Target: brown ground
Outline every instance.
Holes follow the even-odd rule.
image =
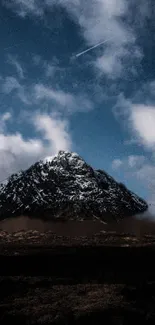
[[[76,221],[60,222],[43,222],[42,220],[29,218],[30,217],[20,216],[22,217],[6,219],[0,222],[0,249],[1,255],[6,245],[20,245],[20,251],[27,245],[38,245],[43,248],[48,246],[53,247],[61,246],[72,247],[76,246],[80,247],[93,245],[94,246],[119,246],[128,247],[132,246],[155,245],[155,223],[148,220],[138,220],[134,218],[128,218],[116,224],[116,223],[108,225],[104,224],[99,221],[84,221],[80,222]]]
[[[9,233],[11,233],[23,230],[27,231],[32,230],[36,230],[42,233],[49,231],[51,231],[59,236],[73,236],[71,237],[80,236],[90,236],[105,229],[105,225],[99,221],[81,221],[83,222],[78,221],[58,222],[53,222],[47,221],[45,222],[39,219],[30,218],[26,216],[19,216],[21,217],[13,218],[9,218],[2,221],[0,221],[0,229]]]
[[[108,225],[104,224],[99,221],[84,221],[80,222],[76,221],[60,222],[53,222],[47,221],[45,222],[39,219],[30,218],[27,216],[22,216],[14,218],[10,218],[0,221],[0,230],[7,231],[5,232],[11,233],[23,230],[27,231],[32,230],[36,230],[42,233],[49,231],[51,231],[59,236],[68,236],[72,237],[81,236],[86,236],[90,237],[101,231],[114,231],[119,234],[124,233],[134,235],[137,237],[143,236],[144,234],[155,235],[155,220],[153,221],[146,219],[139,220],[133,217],[126,218],[118,223],[115,222]]]

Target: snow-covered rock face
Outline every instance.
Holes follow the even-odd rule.
[[[57,156],[48,157],[32,166],[27,170],[11,176],[6,183],[0,185],[0,218],[2,219],[13,216],[26,215],[45,217],[49,217],[52,219],[76,219],[80,220],[87,219],[99,219],[104,222],[108,222],[121,219],[128,216],[143,212],[148,208],[147,203],[136,195],[128,190],[124,185],[117,182],[105,172],[101,170],[95,170],[86,163],[80,156],[75,153],[60,151]]]

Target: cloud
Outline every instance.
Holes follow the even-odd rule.
[[[155,105],[146,104],[143,104],[143,97],[140,103],[140,95],[143,90],[149,89],[148,96],[150,99],[150,91],[153,91],[154,83],[155,82],[151,82],[148,88],[148,84],[143,85],[142,89],[138,90],[132,98],[126,98],[122,93],[118,97],[117,102],[113,109],[115,116],[119,121],[123,122],[125,126],[129,131],[132,139],[128,141],[129,143],[133,143],[141,145],[145,149],[151,151],[155,149],[155,126],[154,128],[155,122]],[[148,97],[146,96],[145,100]],[[127,140],[126,143],[127,144]]]
[[[115,169],[120,169],[120,168],[127,171],[133,170],[137,170],[142,167],[147,163],[147,158],[143,155],[130,155],[126,157],[121,159],[118,158],[113,160],[112,164],[112,168]]]
[[[62,149],[67,150],[71,149],[71,140],[68,131],[68,124],[66,120],[64,121],[49,117],[50,116],[44,115],[38,115],[34,121],[34,124],[37,130],[41,132],[43,134],[43,138],[48,141],[51,145],[53,149],[52,151],[54,152],[58,152],[58,150]]]
[[[2,91],[7,94],[11,93],[14,90],[19,90],[21,86],[20,85],[18,81],[15,77],[9,76],[5,78],[3,83],[2,86]]]
[[[71,136],[70,136],[68,128],[68,124],[66,120],[59,119],[54,116],[46,115],[35,115],[29,122],[33,125],[37,137],[25,139],[23,135],[18,132],[11,134],[5,131],[4,126],[0,131],[0,157],[1,155],[0,164],[0,181],[2,181],[6,178],[13,173],[18,171],[29,167],[33,163],[48,156],[51,156],[55,154],[60,150],[70,150],[72,146]],[[11,117],[7,112],[3,117],[3,122],[6,123]],[[37,136],[39,131],[39,136]]]
[[[6,121],[10,119],[11,119],[11,113],[10,112],[6,112],[2,115],[1,119],[2,121]]]
[[[114,159],[112,163],[112,169],[114,169],[114,170],[119,168],[123,163],[122,160],[118,159]]]
[[[153,217],[151,218],[155,219],[155,166],[153,162],[148,161],[140,168],[135,171],[134,171],[133,175],[137,180],[139,182],[148,190],[148,198],[150,217]]]
[[[46,77],[52,77],[56,74],[55,73],[57,70],[56,66],[53,65],[49,63],[47,63],[46,65],[45,63],[44,70],[45,68],[45,73]]]
[[[7,95],[13,92],[14,91],[19,99],[25,104],[28,105],[32,102],[30,102],[29,94],[27,93],[24,85],[21,85],[17,79],[18,78],[16,78],[12,76],[8,76],[6,77],[1,79],[1,88],[3,93]]]
[[[4,4],[9,8],[13,9],[18,15],[24,18],[26,16],[30,14],[33,14],[37,16],[42,16],[43,12],[44,12],[42,7],[41,2],[40,0],[4,0]]]
[[[128,158],[128,166],[131,168],[138,168],[145,163],[146,158],[144,157],[146,156],[140,155],[142,156],[138,155],[129,155]]]
[[[137,169],[134,173],[138,179],[139,180],[146,184],[146,182],[148,187],[151,191],[153,190],[155,194],[155,166],[149,162],[144,164],[140,167],[142,168]]]
[[[80,94],[74,95],[61,90],[57,90],[53,88],[40,83],[41,84],[35,84],[34,86],[34,90],[33,95],[34,93],[34,99],[38,102],[47,100],[55,105],[56,105],[57,111],[64,109],[66,113],[73,113],[77,111],[81,112],[84,111],[89,111],[93,109],[93,105],[92,103],[85,94]]]
[[[112,162],[112,168],[116,171],[121,169],[126,176],[126,178],[132,178],[142,185],[148,192],[148,201],[152,203],[155,199],[155,156],[155,116],[154,93],[155,85],[154,80],[150,82],[144,82],[140,89],[136,90],[135,94],[131,98],[127,98],[122,94],[118,95],[118,100],[114,110],[115,116],[122,122],[123,122],[131,137],[130,143],[133,144],[140,145],[144,151],[144,155],[131,155],[124,158],[120,160],[122,162],[117,164],[117,160],[119,161],[119,157],[115,161]],[[155,208],[151,211],[155,212]]]
[[[46,85],[40,84],[36,84],[34,88],[35,92],[35,96],[37,100],[46,99],[53,100],[58,104],[63,106],[67,106],[72,107],[74,103],[74,98],[71,94],[63,92],[64,91],[59,90],[55,90],[51,88],[44,86]]]
[[[8,62],[15,67],[16,70],[19,77],[19,78],[24,79],[24,71],[21,65],[14,56],[13,56],[9,54],[8,57]]]
[[[131,99],[132,103],[137,104],[142,104],[146,106],[153,106],[155,102],[155,81],[153,80],[151,81],[147,81],[147,77],[149,79],[148,75],[145,79],[144,77],[144,80],[140,87],[141,88],[136,88],[135,92],[132,94],[132,98]]]
[[[137,105],[132,105],[130,119],[131,124],[133,131],[134,132],[135,132],[138,138],[144,146],[150,148],[150,149],[155,146],[155,106]]]
[[[0,83],[2,92],[7,95],[13,92],[21,102],[27,105],[40,105],[40,108],[47,106],[51,112],[56,111],[63,112],[63,114],[71,114],[77,112],[87,112],[93,109],[94,107],[92,102],[85,93],[73,94],[60,89],[60,88],[57,84],[57,89],[50,87],[45,84],[41,83],[31,84],[25,86],[25,84],[21,84],[18,79],[12,76],[8,76],[0,79]]]
[[[11,118],[12,117],[10,112],[5,112],[5,113],[0,115],[0,132],[4,131],[6,128],[7,120],[8,122]]]
[[[122,66],[121,61],[121,57],[117,53],[113,54],[114,53],[109,53],[109,51],[105,51],[105,54],[99,57],[96,62],[96,66],[99,70],[100,71],[104,72],[106,75],[112,79],[114,79],[121,75],[123,67]]]
[[[124,76],[128,73],[130,73],[135,74],[136,72],[135,68],[131,69],[132,64],[131,63],[131,58],[137,59],[140,62],[143,56],[141,51],[135,45],[132,49],[132,53],[131,55],[131,51],[124,47],[117,48],[117,46],[112,51],[112,47],[108,47],[104,50],[104,54],[97,58],[96,62],[96,66],[102,73],[106,74],[106,76],[112,79],[116,79],[116,78]],[[129,70],[127,69],[129,61],[130,63],[130,68]]]
[[[149,160],[146,156],[142,155],[130,155],[121,159],[115,159],[112,163],[112,167],[115,171],[116,172],[121,170],[126,177],[126,179],[132,179],[137,182],[148,191],[147,198],[148,204],[154,204],[155,200],[155,165],[153,159],[153,155]],[[151,205],[149,209],[150,213],[155,212],[155,208],[154,205]],[[118,165],[117,163],[118,160]]]
[[[54,77],[55,73],[59,71],[59,73],[62,69],[58,66],[59,61],[55,58],[53,58],[52,62],[50,61],[44,60],[41,56],[36,54],[37,55],[33,55],[32,59],[34,64],[35,65],[43,68],[45,76],[48,78],[50,77]]]
[[[147,198],[148,203],[152,205],[149,206],[149,210],[153,217],[154,219],[155,215],[155,166],[153,162],[151,161],[146,160],[141,166],[134,169],[130,175],[135,179],[137,179],[138,183],[139,183],[148,191]]]

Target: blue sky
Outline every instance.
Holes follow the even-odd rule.
[[[26,168],[39,159],[55,154],[59,150],[66,150],[77,151],[92,167],[103,169],[132,190],[149,201],[153,202],[155,195],[155,79],[155,27],[154,23],[155,5],[153,0],[88,0],[44,0],[3,0],[0,5],[0,116],[0,180],[4,179],[13,172]],[[78,57],[75,55],[105,40],[106,43]]]

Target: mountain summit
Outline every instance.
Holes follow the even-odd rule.
[[[148,207],[146,202],[130,191],[122,184],[117,182],[103,170],[95,170],[84,161],[78,154],[64,151],[61,151],[56,155],[45,159],[36,163],[26,170],[13,175],[4,183],[0,187],[0,219],[2,219],[13,216],[28,215],[34,217],[49,218],[53,220],[73,219],[77,220],[92,219],[99,219],[104,222],[117,221],[125,217],[144,212]]]

